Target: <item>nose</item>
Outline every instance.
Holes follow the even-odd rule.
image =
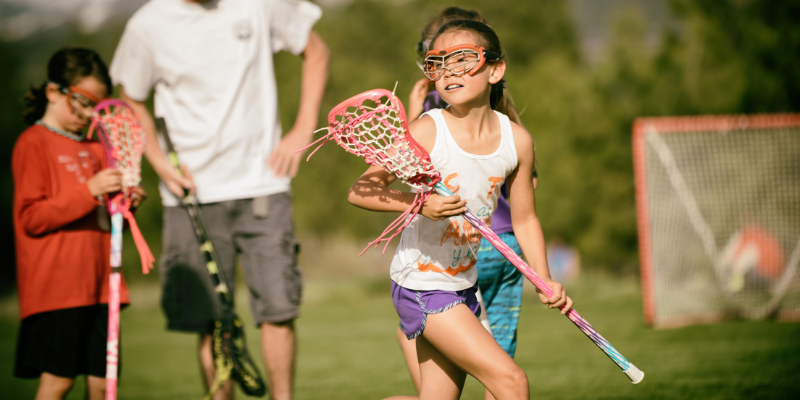
[[[443,67],[442,78],[447,78],[451,77],[455,75],[452,70],[446,67]]]

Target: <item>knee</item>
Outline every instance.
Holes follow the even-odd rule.
[[[55,393],[59,393],[63,395],[66,395],[72,387],[74,382],[73,380],[61,380],[57,382],[50,382],[49,386],[50,392]]]
[[[43,395],[42,397],[47,397],[64,398],[71,388],[75,380],[68,378],[58,377],[45,373],[40,377],[38,392]]]
[[[520,368],[518,367],[508,372],[506,376],[508,380],[509,387],[513,387],[526,390],[528,389],[529,385],[528,379],[526,373]]]

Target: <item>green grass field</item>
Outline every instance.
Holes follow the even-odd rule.
[[[800,324],[765,322],[735,322],[670,330],[651,330],[642,323],[639,287],[633,279],[621,280],[599,275],[583,277],[569,289],[580,313],[626,357],[647,374],[640,385],[631,385],[625,375],[576,328],[565,318],[539,304],[531,290],[526,291],[521,317],[517,361],[529,375],[532,398],[565,399],[770,399],[796,398],[800,392]],[[302,316],[298,321],[299,342],[296,399],[376,399],[399,394],[414,394],[393,335],[397,320],[388,293],[388,278],[363,278],[337,282],[330,279],[309,279],[306,286]],[[153,284],[138,284],[131,289],[134,306],[122,312],[122,346],[123,370],[119,399],[201,399],[202,395],[195,353],[196,339],[191,335],[166,332],[158,303],[159,291]],[[8,298],[0,303],[0,394],[3,399],[32,399],[38,382],[13,378],[12,369],[17,327],[16,299]],[[482,399],[483,388],[473,379],[469,379],[462,399]],[[239,289],[237,298],[240,314],[249,319],[244,291]],[[258,351],[257,332],[250,323],[248,334],[251,351]],[[77,384],[69,399],[83,399],[83,384]]]

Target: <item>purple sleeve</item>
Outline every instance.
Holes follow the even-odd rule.
[[[446,108],[450,105],[444,101],[439,95],[437,91],[434,90],[429,92],[426,97],[425,101],[423,104],[423,112],[426,112],[432,109],[442,109]]]

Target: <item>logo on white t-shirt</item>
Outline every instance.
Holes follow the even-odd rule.
[[[251,24],[249,20],[242,20],[237,22],[234,26],[234,34],[237,39],[243,41],[247,40],[251,37],[252,33],[252,29]]]

